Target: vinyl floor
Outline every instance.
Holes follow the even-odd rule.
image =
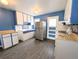
[[[0,49],[0,59],[54,59],[54,42],[50,40],[43,40],[45,41],[36,40],[33,38],[34,39],[30,39],[24,42],[22,42],[19,44],[11,48],[4,50]]]

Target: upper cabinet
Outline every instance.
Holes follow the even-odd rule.
[[[72,24],[78,24],[78,0],[67,0],[67,2],[65,10],[65,16],[64,17],[65,21],[68,21]]]
[[[33,26],[34,22],[34,19],[32,15],[30,15],[17,11],[16,10],[16,15],[17,25],[25,25],[29,23],[31,23]]]
[[[17,25],[19,25],[23,24],[23,14],[20,12],[16,11],[16,15]]]
[[[28,21],[28,15],[24,14],[23,15],[23,21],[26,22]]]
[[[31,29],[35,29],[35,25],[33,16],[31,15],[26,14],[18,11],[16,11],[16,13],[17,25],[19,25],[24,26],[21,28],[29,30]]]

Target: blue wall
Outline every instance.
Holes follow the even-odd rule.
[[[72,0],[72,8],[71,19],[71,23],[74,24],[78,24],[78,0]]]
[[[10,30],[14,29],[14,25],[16,25],[16,16],[15,11],[10,10],[2,8],[0,8],[0,30]]]
[[[47,20],[47,17],[54,16],[59,16],[59,20],[62,21],[64,20],[64,10],[62,11],[53,12],[41,15],[35,16],[33,17],[36,18],[40,18],[42,20]]]

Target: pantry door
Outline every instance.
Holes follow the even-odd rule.
[[[55,40],[57,36],[56,37],[57,31],[57,22],[59,18],[58,16],[54,16],[52,17],[48,17],[47,22],[47,39]]]

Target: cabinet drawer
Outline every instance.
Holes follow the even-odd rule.
[[[7,35],[2,35],[4,39],[5,36],[6,37],[10,37],[12,35],[10,34],[5,34]]]
[[[16,33],[12,33],[12,37],[13,36],[19,35]]]

